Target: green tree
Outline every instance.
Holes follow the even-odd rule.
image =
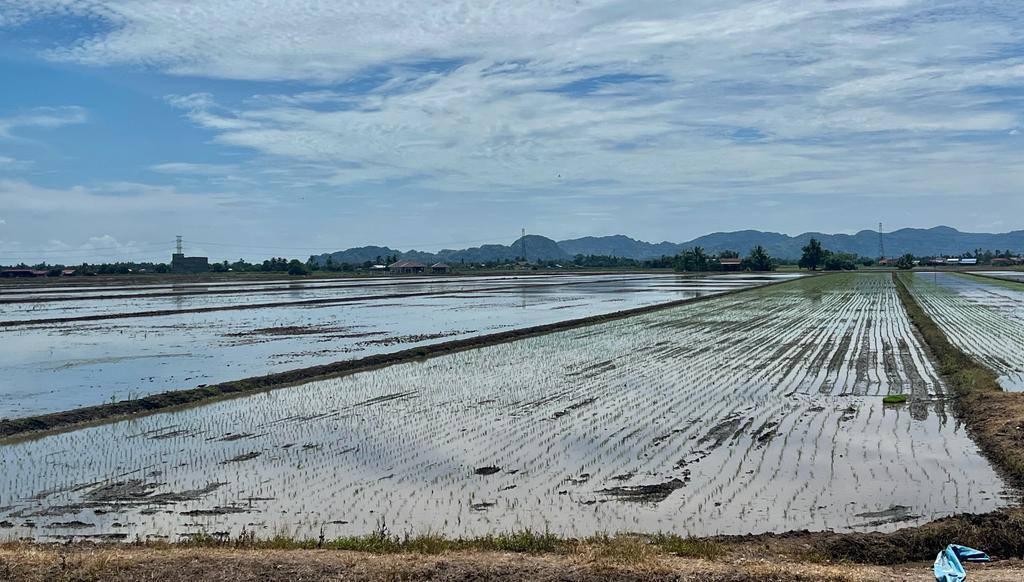
[[[807,245],[802,248],[802,255],[798,264],[800,268],[815,270],[825,262],[827,251],[822,247],[821,242],[814,238],[811,238]]]
[[[702,247],[696,247],[692,249],[686,249],[675,258],[675,268],[679,271],[707,271],[709,264],[709,258]]]
[[[709,260],[703,248],[698,246],[693,249],[693,256],[694,266],[696,271],[707,271]]]
[[[774,270],[774,261],[767,252],[760,244],[751,249],[749,256],[743,261],[742,268],[754,271],[770,271]]]
[[[308,274],[307,267],[303,263],[296,259],[292,259],[288,264],[287,271],[289,275],[296,276],[303,276]]]
[[[857,268],[856,263],[857,258],[856,255],[845,253],[831,253],[826,251],[824,263],[824,269],[829,271],[850,270],[854,270]]]
[[[896,265],[899,269],[908,270],[914,268],[914,255],[909,253],[902,255],[897,261]]]

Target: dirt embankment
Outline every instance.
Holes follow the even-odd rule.
[[[750,555],[718,560],[695,559],[651,552],[640,546],[624,544],[607,546],[580,546],[565,554],[526,554],[466,551],[436,554],[409,553],[388,555],[326,550],[255,550],[192,548],[138,548],[130,546],[84,547],[11,546],[0,548],[0,580],[31,582],[151,581],[186,582],[213,580],[228,582],[342,580],[427,580],[570,581],[599,580],[622,581],[685,580],[709,582],[780,581],[877,581],[881,580],[934,581],[927,562],[893,567],[794,562],[767,555]],[[1024,578],[1024,565],[1017,563],[969,566],[972,576],[980,580],[1007,582]]]
[[[450,341],[357,359],[277,373],[183,390],[166,392],[136,399],[23,418],[0,420],[0,439],[44,431],[61,430],[69,427],[196,404],[218,398],[247,394],[304,383],[447,354],[615,320],[740,293],[794,282],[800,279],[786,279],[765,284],[753,289],[745,288],[599,315]]]

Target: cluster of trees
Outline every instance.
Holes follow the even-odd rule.
[[[1013,251],[1008,250],[1004,251],[998,250],[993,251],[977,249],[975,252],[968,252],[952,258],[967,259],[977,259],[977,265],[991,265],[995,259],[1010,259],[1013,263],[1017,262],[1017,257]],[[921,257],[908,253],[896,259],[895,265],[901,269],[912,269],[916,263],[924,262],[925,263],[938,259],[944,260],[948,257],[942,256],[927,256]]]
[[[666,256],[642,261],[623,257],[578,254],[571,261],[571,266],[587,268],[670,268],[678,271],[695,272],[721,270],[720,259],[741,258],[738,252],[725,250],[716,255],[707,253],[702,247],[693,247],[673,256]],[[212,272],[273,272],[299,276],[315,271],[350,272],[369,269],[376,264],[386,265],[399,261],[399,255],[377,256],[374,261],[359,263],[335,263],[330,256],[323,265],[312,255],[306,262],[277,256],[254,264],[241,259],[235,262],[223,261],[209,265]],[[121,262],[97,264],[82,263],[78,265],[49,264],[44,262],[35,265],[19,264],[12,268],[44,270],[53,276],[59,276],[63,269],[74,269],[77,275],[95,275],[141,273],[169,273],[171,267],[165,263],[143,262]],[[824,248],[819,240],[813,238],[802,249],[802,255],[797,263],[800,268],[831,271],[853,270],[861,266],[873,266],[876,260],[849,253],[834,252]],[[771,271],[779,264],[793,264],[787,261],[772,258],[763,247],[758,245],[741,261],[740,270]],[[991,264],[993,259],[1002,258],[1014,259],[1017,255],[1011,250],[989,250],[977,249],[973,252],[964,253],[958,258],[976,258],[979,264]],[[465,269],[489,269],[506,267],[516,261],[506,260],[483,263],[463,264]],[[911,270],[918,259],[925,261],[932,257],[917,257],[908,253],[898,258],[895,263],[898,268]],[[535,261],[534,268],[553,268],[563,266],[559,261]]]
[[[96,264],[83,263],[79,265],[49,264],[45,262],[33,265],[21,264],[11,266],[10,268],[44,270],[51,276],[59,276],[64,269],[73,269],[78,276],[84,276],[137,273],[169,273],[171,269],[169,264],[165,263],[143,262],[120,262]],[[221,273],[230,271],[239,272],[286,272],[292,275],[306,275],[310,270],[307,265],[297,259],[289,259],[276,257],[257,263],[250,263],[242,259],[232,263],[228,261],[210,264],[210,271]]]
[[[321,265],[316,256],[311,255],[308,259],[305,264],[309,271],[352,272],[361,269],[369,269],[374,265],[389,265],[398,261],[400,257],[396,254],[385,256],[376,256],[374,261],[365,261],[361,263],[336,262],[332,256],[328,256],[325,262]]]
[[[666,256],[642,262],[643,266],[649,268],[672,268],[678,271],[698,272],[707,271],[717,271],[722,269],[720,260],[740,258],[739,253],[728,250],[723,251],[717,255],[709,255],[700,247],[685,250],[674,256]],[[769,255],[764,247],[758,245],[751,250],[747,257],[741,261],[740,269],[754,271],[771,271],[775,269],[777,261]]]
[[[799,267],[811,270],[816,270],[820,267],[824,270],[855,270],[859,265],[870,266],[875,265],[875,260],[869,258],[857,256],[849,253],[833,252],[823,248],[819,240],[811,238],[806,246],[802,247],[802,255],[798,263]],[[977,249],[973,252],[962,253],[958,258],[976,258],[979,265],[991,264],[993,260],[999,258],[1016,259],[1012,250],[987,250]],[[907,270],[913,268],[917,262],[925,262],[935,257],[917,257],[909,252],[897,258],[893,263],[897,268]]]
[[[853,270],[858,269],[858,265],[870,266],[875,264],[875,260],[850,253],[835,252],[825,249],[817,239],[811,238],[806,246],[802,247],[802,254],[797,266],[814,271],[820,268],[829,271]]]
[[[577,254],[574,258],[572,264],[577,267],[594,268],[609,268],[638,267],[642,266],[641,262],[633,259],[604,255],[589,255]]]
[[[82,263],[78,265],[51,264],[45,262],[32,265],[22,263],[2,268],[29,269],[47,271],[47,276],[60,276],[64,269],[73,269],[76,275],[93,276],[93,275],[124,274],[145,272],[166,273],[170,271],[170,266],[164,263],[142,262],[120,262],[97,264]]]
[[[237,272],[286,272],[292,275],[303,275],[308,274],[309,269],[305,263],[296,259],[289,259],[281,257],[275,257],[270,259],[265,260],[260,263],[249,263],[243,259],[233,262],[225,261],[218,263],[211,263],[210,268],[211,271],[221,273],[230,271]]]
[[[977,259],[979,264],[991,264],[992,260],[998,258],[1013,259],[1018,255],[1009,249],[1003,250],[985,250],[978,248],[973,253],[969,252],[961,254],[959,258],[973,258]]]

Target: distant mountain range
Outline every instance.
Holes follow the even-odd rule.
[[[536,235],[528,235],[507,246],[494,244],[458,250],[446,249],[433,253],[412,250],[406,251],[376,246],[359,247],[317,256],[321,265],[331,257],[335,263],[361,263],[395,255],[403,259],[424,262],[468,263],[513,260],[521,256],[524,242],[527,260],[542,260],[567,261],[577,254],[613,256],[641,260],[676,254],[683,250],[699,246],[712,255],[727,250],[736,251],[744,255],[754,246],[763,245],[771,256],[788,259],[799,258],[803,246],[812,238],[817,238],[829,250],[873,257],[878,256],[879,240],[878,231],[864,230],[852,235],[809,232],[796,236],[752,230],[730,232],[718,232],[680,243],[663,242],[653,243],[636,240],[623,235],[588,237],[559,241]],[[945,225],[929,229],[902,229],[885,233],[883,237],[885,254],[892,257],[910,253],[921,256],[934,255],[957,255],[978,249],[1024,251],[1024,229],[1000,234],[961,232]]]

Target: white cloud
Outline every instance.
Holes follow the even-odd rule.
[[[87,119],[87,112],[84,108],[77,106],[62,106],[58,107],[39,107],[8,117],[0,118],[0,138],[12,137],[12,130],[19,128],[29,128],[52,129],[68,125],[85,123]]]
[[[127,216],[139,217],[149,213],[214,211],[237,200],[237,196],[223,193],[201,194],[181,192],[170,186],[123,182],[117,182],[93,187],[75,186],[68,188],[48,188],[21,180],[0,179],[0,206],[11,215],[45,217],[48,213],[77,214],[85,216],[109,216],[112,221]]]
[[[169,174],[217,176],[228,174],[236,170],[234,165],[219,164],[191,163],[186,162],[169,162],[150,166],[150,170],[160,173]]]
[[[90,0],[0,0],[9,27],[42,15],[88,17],[103,22],[96,33],[57,45],[45,55],[57,61],[94,66],[128,65],[205,78],[282,81],[280,90],[242,98],[204,92],[166,97],[192,123],[209,131],[215,144],[255,153],[250,160],[227,165],[170,161],[149,168],[177,180],[228,180],[243,175],[279,191],[324,188],[347,192],[369,185],[412,185],[431,192],[468,193],[507,201],[524,193],[552,201],[552,213],[571,208],[595,216],[606,198],[649,199],[678,207],[701,201],[750,198],[765,208],[789,195],[960,196],[980,190],[1006,196],[1020,190],[1019,154],[1008,139],[1021,127],[1019,109],[1008,96],[1024,88],[1024,61],[1006,49],[1024,43],[1024,30],[1016,4],[915,0],[704,0],[665,2],[654,0],[529,0],[501,3],[395,0],[357,3],[284,0],[255,4],[244,0]]]
[[[0,241],[0,264],[47,261],[74,262],[109,259],[166,260],[175,234],[199,231],[217,233],[230,218],[233,224],[244,223],[248,218],[236,216],[238,206],[244,206],[249,214],[261,212],[260,202],[228,192],[184,192],[170,186],[128,182],[120,182],[64,188],[46,187],[22,180],[0,180],[0,206],[5,213],[4,241]],[[37,241],[20,244],[15,241]]]
[[[22,170],[32,165],[32,163],[28,161],[6,156],[0,156],[0,172],[10,172]]]

